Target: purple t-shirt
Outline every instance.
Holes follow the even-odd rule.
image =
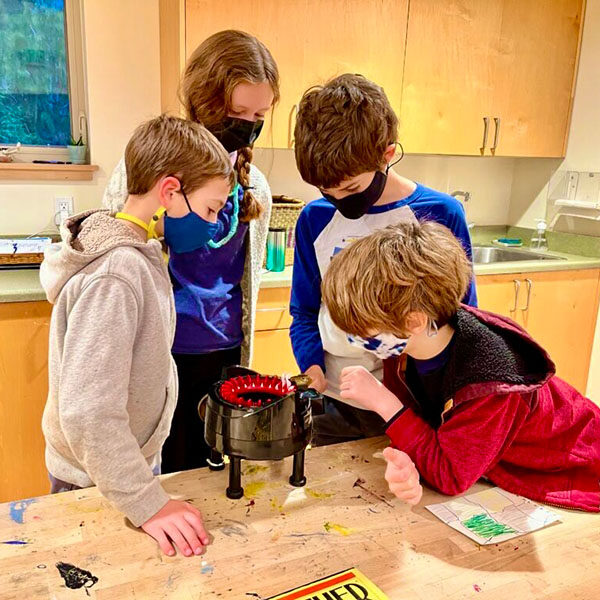
[[[201,354],[238,347],[243,343],[242,320],[242,294],[240,285],[243,275],[246,252],[248,224],[240,222],[234,236],[220,248],[207,247],[193,252],[180,254],[172,253],[170,257],[169,266],[174,293],[177,318],[175,339],[173,347],[173,353]],[[231,195],[224,208],[220,211],[218,219],[221,227],[214,241],[218,242],[230,232],[234,207]],[[242,188],[237,188],[240,203],[243,193]]]

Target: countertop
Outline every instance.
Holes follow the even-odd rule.
[[[485,275],[553,271],[600,268],[600,257],[586,257],[565,253],[549,251],[548,255],[560,256],[566,260],[538,260],[498,263],[494,263],[486,265],[475,265],[475,275]],[[45,299],[45,294],[40,286],[38,269],[19,269],[15,270],[0,270],[0,302],[37,301]],[[287,287],[291,285],[292,275],[292,266],[286,267],[283,272],[275,273],[263,270],[261,288],[268,288]]]
[[[291,458],[279,462],[243,463],[245,497],[239,500],[226,499],[227,471],[194,470],[161,477],[164,487],[171,496],[191,502],[201,511],[213,542],[202,557],[163,556],[152,538],[132,526],[93,488],[0,505],[0,589],[5,600],[87,599],[108,600],[141,598],[224,600],[260,600],[351,567],[357,567],[392,600],[437,598],[503,600],[510,598],[597,598],[600,585],[600,571],[596,567],[600,549],[598,515],[550,508],[562,518],[560,523],[503,543],[480,546],[434,517],[424,506],[449,499],[427,488],[419,505],[412,508],[391,495],[384,479],[385,464],[380,451],[390,442],[381,437],[308,450],[306,458],[307,485],[303,489],[290,487]],[[67,589],[55,564],[63,562],[88,572],[98,580],[90,589]],[[479,492],[491,486],[478,482],[467,493]]]

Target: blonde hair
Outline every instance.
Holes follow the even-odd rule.
[[[139,125],[127,145],[125,152],[125,159],[128,193],[138,195],[148,193],[161,177],[170,175],[175,176],[180,180],[182,187],[187,193],[191,193],[213,178],[222,178],[229,181],[232,188],[235,182],[235,177],[229,156],[217,139],[201,124],[172,116],[162,115]]]
[[[313,87],[306,91],[299,105],[294,137],[296,162],[302,178],[307,182],[321,189],[336,187],[345,180],[366,172],[379,170],[383,162],[383,156],[388,146],[397,141],[398,120],[383,89],[360,74],[343,74],[329,81],[325,85]]]
[[[345,332],[365,337],[376,331],[406,336],[406,320],[409,313],[420,311],[437,323],[446,323],[459,307],[472,275],[472,267],[460,243],[449,229],[432,220],[418,223],[401,223],[378,231],[353,243],[334,258],[328,268],[322,284],[322,297],[334,323]]]
[[[193,121],[200,122],[209,128],[221,122],[230,111],[233,90],[240,83],[256,83],[269,82],[274,95],[273,105],[279,100],[279,74],[277,66],[271,54],[264,44],[250,34],[234,30],[226,30],[214,34],[206,39],[193,53],[189,59],[182,78],[180,89],[180,97],[188,118]],[[248,221],[258,218],[262,212],[262,207],[250,190],[250,166],[253,154],[251,146],[239,149],[235,166],[239,183],[244,187],[244,195],[241,207],[241,220]]]

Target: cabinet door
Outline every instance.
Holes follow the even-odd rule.
[[[254,352],[252,364],[252,368],[263,374],[277,375],[281,375],[285,374],[292,375],[298,374],[299,370],[293,355],[289,334],[289,329],[278,329],[280,330],[256,331],[254,338]]]
[[[258,331],[289,328],[292,320],[289,310],[291,287],[283,288],[264,288],[259,291],[255,320],[255,329]]]
[[[483,144],[484,117],[490,118],[488,148],[493,134],[492,103],[495,80],[495,50],[500,31],[503,0],[410,0],[402,101],[400,140],[407,152],[472,155],[480,155]]]
[[[599,270],[544,272],[522,275],[522,279],[529,278],[532,283],[531,296],[529,310],[523,313],[524,325],[536,341],[547,350],[557,367],[557,375],[585,394],[598,309],[599,287]]]
[[[494,84],[493,115],[500,118],[500,128],[496,155],[554,157],[564,156],[569,123],[575,76],[583,8],[583,0],[503,0],[502,25]]]
[[[476,286],[478,298],[478,304],[481,309],[502,315],[510,318],[518,322],[520,322],[521,308],[525,306],[523,296],[524,292],[522,280],[523,275],[519,274],[511,274],[507,275],[484,275],[476,277]]]
[[[399,114],[401,100],[403,64],[409,0],[307,0],[307,26],[305,31],[303,81],[306,88],[323,83],[335,76],[346,73],[359,73],[383,87],[394,110]]]
[[[47,366],[49,325],[52,306],[46,302],[20,302],[16,303],[0,303],[0,502],[4,502],[48,493],[50,488],[44,458],[45,444],[41,428],[41,421],[48,391],[48,379]]]
[[[258,147],[288,148],[291,144],[291,130],[294,107],[298,102],[304,90],[304,83],[301,76],[303,61],[304,42],[311,35],[306,12],[307,4],[306,0],[254,0],[250,2],[217,2],[213,0],[186,0],[186,58],[190,56],[199,44],[212,34],[225,29],[238,29],[254,35],[267,46],[279,67],[281,100],[271,113],[267,115],[263,131],[257,142]],[[242,55],[239,60],[243,64],[244,59]]]

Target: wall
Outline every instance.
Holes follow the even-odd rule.
[[[118,161],[135,126],[144,120],[160,113],[160,77],[158,0],[85,0],[83,19],[88,98],[89,131],[91,162],[100,168],[92,182],[50,182],[0,181],[0,235],[55,230],[53,219],[55,196],[73,196],[76,212],[99,206],[107,179]]]
[[[566,155],[564,161],[549,159],[515,159],[515,166],[513,192],[511,196],[509,215],[509,224],[525,227],[535,227],[535,218],[546,218],[548,183],[551,175],[557,170],[600,171],[600,140],[598,136],[600,128],[600,71],[597,60],[600,55],[600,0],[587,0],[580,59],[570,131]],[[557,224],[556,230],[571,232],[579,234],[600,236],[600,224],[580,219],[561,219]]]
[[[398,173],[423,184],[448,193],[457,190],[471,191],[471,200],[466,205],[467,219],[479,225],[505,225],[508,219],[510,195],[513,181],[514,159],[508,158],[482,158],[409,155],[405,157],[395,168]],[[310,201],[320,196],[315,187],[303,183],[296,168],[293,150],[256,149],[254,155],[254,163],[267,175],[273,194],[284,194]]]

